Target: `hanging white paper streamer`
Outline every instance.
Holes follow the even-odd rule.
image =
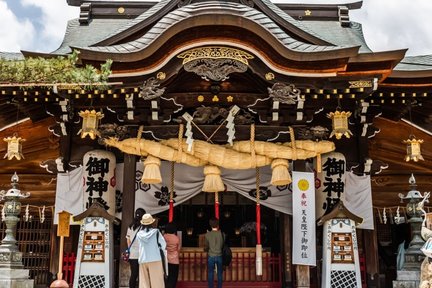
[[[45,219],[45,204],[42,208],[42,211],[40,217],[40,222],[43,223],[44,223]]]
[[[383,223],[386,224],[387,224],[387,221],[386,208],[384,208],[383,213]]]
[[[226,120],[227,122],[226,129],[227,127],[228,131],[227,133],[228,139],[227,141],[232,147],[233,143],[233,139],[235,139],[235,129],[234,118],[240,109],[237,105],[234,105],[231,109]]]
[[[3,204],[1,215],[1,221],[3,222],[5,218],[5,207]]]
[[[25,222],[28,222],[29,220],[29,206],[27,203],[24,216]]]
[[[187,121],[186,125],[186,129],[185,136],[187,137],[186,142],[188,144],[188,148],[187,150],[188,152],[192,151],[193,140],[195,140],[191,137],[193,136],[192,129],[192,122],[193,118],[188,112],[184,113],[182,117]]]

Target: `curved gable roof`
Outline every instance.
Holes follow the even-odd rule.
[[[148,10],[129,22],[121,28],[106,36],[106,38],[97,43],[98,46],[115,44],[135,33],[152,25],[163,17],[172,10],[176,6],[181,6],[182,0],[162,0]],[[297,35],[301,38],[310,43],[322,45],[331,45],[331,43],[326,40],[312,30],[290,16],[269,0],[252,0],[253,4],[251,6],[255,5],[263,11],[270,18],[281,27]],[[220,3],[221,7],[226,4],[244,5],[238,3],[225,1],[206,1],[190,4],[187,6],[198,4],[204,5],[208,3],[212,4],[215,2]]]
[[[261,12],[253,8],[241,4],[230,2],[210,1],[195,3],[182,7],[167,14],[155,25],[147,32],[138,39],[125,43],[110,46],[76,47],[84,52],[83,57],[86,51],[98,53],[107,53],[114,54],[115,61],[115,54],[121,54],[128,53],[129,55],[143,51],[158,39],[162,34],[166,33],[174,35],[180,32],[185,27],[189,27],[204,25],[230,25],[239,27],[250,30],[255,28],[254,32],[262,36],[269,34],[277,40],[280,50],[286,50],[287,54],[291,53],[291,58],[302,58],[297,53],[306,53],[316,55],[320,54],[320,60],[323,52],[334,51],[350,50],[349,57],[358,52],[358,46],[333,46],[329,45],[325,46],[310,44],[294,39],[283,30],[271,19]],[[180,23],[184,24],[182,28],[178,27]],[[344,53],[336,57],[340,58]],[[132,55],[131,59],[135,59]]]

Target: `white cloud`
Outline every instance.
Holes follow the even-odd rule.
[[[40,39],[36,49],[46,52],[49,52],[57,48],[60,44],[66,30],[67,21],[73,18],[77,18],[79,11],[77,7],[71,7],[67,5],[66,0],[22,0],[22,6],[33,6],[41,9],[42,14],[39,20],[43,30],[39,32]]]
[[[34,43],[35,28],[29,19],[19,20],[9,8],[6,2],[0,0],[0,51],[6,51],[11,52],[18,51],[21,49],[31,48]]]
[[[364,0],[363,9],[351,12],[351,19],[358,22],[362,23],[366,41],[373,51],[379,51],[409,48],[407,55],[413,55],[432,54],[432,36],[431,25],[432,1],[428,0]]]
[[[408,55],[432,54],[432,34],[430,20],[432,13],[432,0],[364,0],[362,9],[351,11],[351,20],[362,23],[366,40],[372,51],[382,51],[409,48]],[[4,0],[0,0],[0,51],[15,51],[24,50],[48,52],[55,50],[61,44],[66,28],[67,20],[78,17],[80,8],[68,6],[66,0],[10,0],[14,1],[20,1],[23,6],[42,13],[32,18],[24,18],[22,14],[17,18]],[[272,0],[279,3],[295,2],[312,3],[344,3],[350,1],[344,0]]]

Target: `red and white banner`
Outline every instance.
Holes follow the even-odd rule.
[[[316,235],[315,212],[315,198],[314,173],[292,171],[292,197],[293,201],[292,205],[293,209],[293,229],[292,262],[293,264],[302,265],[316,266]]]

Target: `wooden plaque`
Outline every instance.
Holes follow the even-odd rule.
[[[70,231],[70,217],[72,215],[68,212],[66,211],[62,211],[58,213],[58,217],[59,221],[58,222],[57,236],[60,236],[69,237]]]

